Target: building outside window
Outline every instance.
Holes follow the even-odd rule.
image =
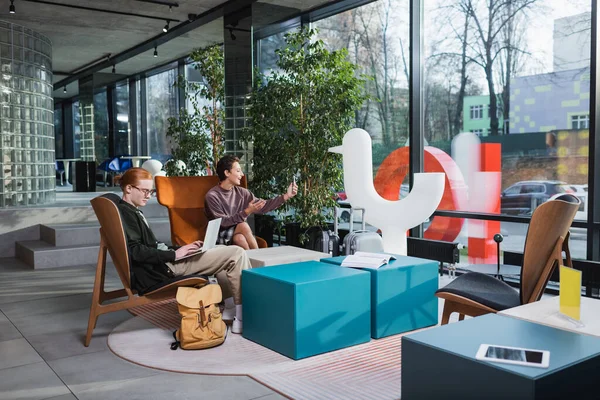
[[[424,2],[424,60],[423,91],[436,87],[438,104],[448,104],[440,109],[431,108],[425,97],[425,114],[436,113],[454,116],[446,128],[450,133],[440,132],[434,147],[447,151],[458,132],[472,132],[481,136],[482,150],[472,162],[497,173],[497,181],[487,180],[485,189],[469,185],[468,200],[491,194],[490,184],[497,187],[498,202],[484,211],[473,202],[465,201],[459,211],[512,214],[511,196],[504,192],[513,185],[533,182],[548,185],[561,183],[583,188],[588,182],[588,154],[589,136],[572,130],[589,129],[591,15],[592,1],[579,1],[568,9],[551,0],[540,0],[533,2],[522,2],[523,7],[516,11],[513,2],[471,2],[474,8],[466,12],[456,0],[440,8],[438,2]],[[494,232],[505,232],[513,239],[503,242],[503,250],[522,252],[526,224],[451,218],[458,232],[471,231],[484,232],[485,237],[491,238]],[[586,258],[586,234],[571,236],[570,247],[574,258]],[[483,251],[465,243],[474,262],[488,263],[495,258],[493,246]],[[530,217],[538,205],[549,199],[550,194],[537,203],[524,206],[520,215]],[[457,162],[477,153],[464,149],[453,156]],[[497,56],[491,61],[482,50],[488,46],[497,50]],[[496,96],[496,109],[492,109],[490,99]],[[578,213],[576,219],[585,218],[585,213]],[[430,167],[425,156],[424,171]],[[460,118],[454,114],[457,109],[462,110]],[[506,38],[511,38],[510,46],[505,45]],[[449,136],[448,144],[440,140]],[[430,233],[426,227],[424,237]]]

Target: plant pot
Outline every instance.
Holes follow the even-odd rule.
[[[303,247],[300,241],[300,235],[302,234],[302,230],[298,222],[285,223],[285,231],[286,231],[285,235],[286,239],[285,244],[289,246]]]
[[[275,230],[275,217],[271,215],[267,215],[255,214],[254,217],[255,234],[260,237],[266,241],[269,247],[273,247],[273,237]]]
[[[333,232],[333,223],[328,223],[326,227],[315,226],[307,228],[301,228],[300,223],[295,222],[291,223],[285,223],[286,235],[286,245],[304,248],[309,248],[309,243],[308,239],[305,243],[302,243],[300,239],[302,235],[305,235],[307,239],[310,237],[311,233],[316,231],[329,230]]]

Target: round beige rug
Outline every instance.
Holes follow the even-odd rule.
[[[295,361],[264,347],[245,339],[240,335],[229,332],[225,342],[221,345],[213,348],[201,350],[171,350],[170,345],[174,340],[171,331],[162,329],[139,317],[135,317],[122,323],[111,332],[108,338],[108,345],[111,351],[120,357],[134,363],[153,368],[178,372],[205,374],[232,375],[248,375],[255,373],[284,370],[296,366]]]

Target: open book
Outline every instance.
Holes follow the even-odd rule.
[[[377,253],[361,252],[359,251],[352,255],[346,257],[342,262],[341,266],[345,267],[358,268],[377,269],[384,265],[388,264],[391,259],[395,259],[395,257],[389,254]]]

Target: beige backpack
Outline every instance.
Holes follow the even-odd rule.
[[[222,299],[221,287],[217,284],[209,284],[200,288],[186,287],[179,287],[177,291],[176,299],[178,303],[178,308],[182,317],[181,326],[174,334],[176,341],[171,345],[171,349],[175,351],[178,347],[189,350],[194,349],[204,349],[218,346],[224,342],[227,334],[227,328],[224,322],[218,305]]]

